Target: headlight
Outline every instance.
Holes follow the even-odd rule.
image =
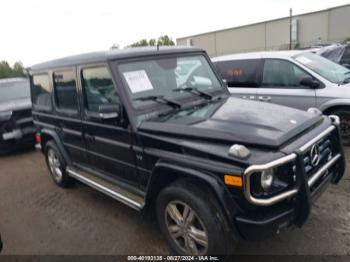
[[[260,172],[256,172],[251,175],[250,183],[251,193],[254,195],[252,196],[261,198],[268,197],[275,195],[288,189],[294,187],[295,183],[295,172],[293,168],[294,163],[293,162],[280,166],[264,170]]]
[[[274,170],[272,169],[268,169],[264,171],[262,171],[261,176],[261,186],[264,190],[268,192],[271,187],[273,183],[274,177]]]

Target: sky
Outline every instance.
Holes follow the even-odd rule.
[[[82,53],[109,49],[115,43],[123,47],[144,38],[157,38],[165,33],[174,39],[180,37],[212,31],[288,16],[289,8],[293,8],[293,13],[298,14],[325,9],[331,7],[350,3],[350,0],[246,0],[242,1],[232,0],[85,0],[1,0],[0,9],[0,61],[5,60],[12,64],[16,61],[21,61],[26,67],[41,62],[65,56]]]

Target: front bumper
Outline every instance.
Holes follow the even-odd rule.
[[[327,163],[322,166],[311,176],[307,176],[305,170],[304,161],[305,153],[316,141],[311,141],[307,145],[300,149],[295,151],[293,158],[296,164],[296,172],[297,174],[296,187],[287,194],[282,194],[276,198],[272,198],[267,201],[252,198],[250,194],[246,194],[246,197],[249,202],[258,206],[268,206],[269,212],[265,212],[264,215],[254,214],[237,216],[235,223],[238,230],[244,239],[253,241],[265,239],[274,235],[282,229],[294,224],[301,227],[309,217],[313,203],[315,202],[331,183],[335,184],[339,182],[345,171],[345,160],[341,140],[340,142],[339,130],[333,126],[331,130],[333,133],[333,144],[337,147],[333,150],[337,152]],[[320,136],[316,142],[323,138]]]
[[[19,140],[28,135],[34,134],[36,130],[34,126],[32,127],[28,127],[21,129],[14,129],[13,131],[4,133],[2,134],[2,138],[4,141],[13,140]]]
[[[35,127],[27,127],[23,129],[16,129],[10,132],[8,132],[1,134],[0,132],[0,153],[7,153],[21,148],[25,148],[34,146],[35,142]]]

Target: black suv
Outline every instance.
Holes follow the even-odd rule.
[[[202,49],[169,47],[109,51],[69,57],[33,66],[30,71],[34,121],[41,133],[41,146],[54,182],[63,187],[69,186],[74,180],[78,180],[139,211],[155,213],[162,232],[172,249],[179,254],[231,254],[239,239],[258,240],[271,236],[292,224],[303,225],[310,214],[312,204],[330,183],[338,183],[344,172],[344,156],[339,137],[339,118],[322,116],[316,108],[305,112],[281,106],[232,98],[216,72],[206,53]]]
[[[0,155],[19,148],[34,147],[35,141],[35,128],[32,117],[32,108],[30,96],[30,91],[29,80],[24,78],[12,78],[8,79],[1,79],[0,82]]]

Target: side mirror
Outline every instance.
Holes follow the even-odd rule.
[[[212,82],[209,78],[197,76],[194,76],[194,81],[196,85],[203,86],[212,86]]]
[[[318,81],[313,79],[313,78],[310,77],[306,77],[304,78],[300,81],[300,85],[306,86],[312,88],[317,88],[321,85],[320,84]]]
[[[227,79],[222,79],[222,81],[225,87],[228,87],[228,84]]]
[[[120,109],[119,105],[113,104],[105,104],[99,106],[99,111],[98,111],[100,119],[114,119],[119,117]]]

